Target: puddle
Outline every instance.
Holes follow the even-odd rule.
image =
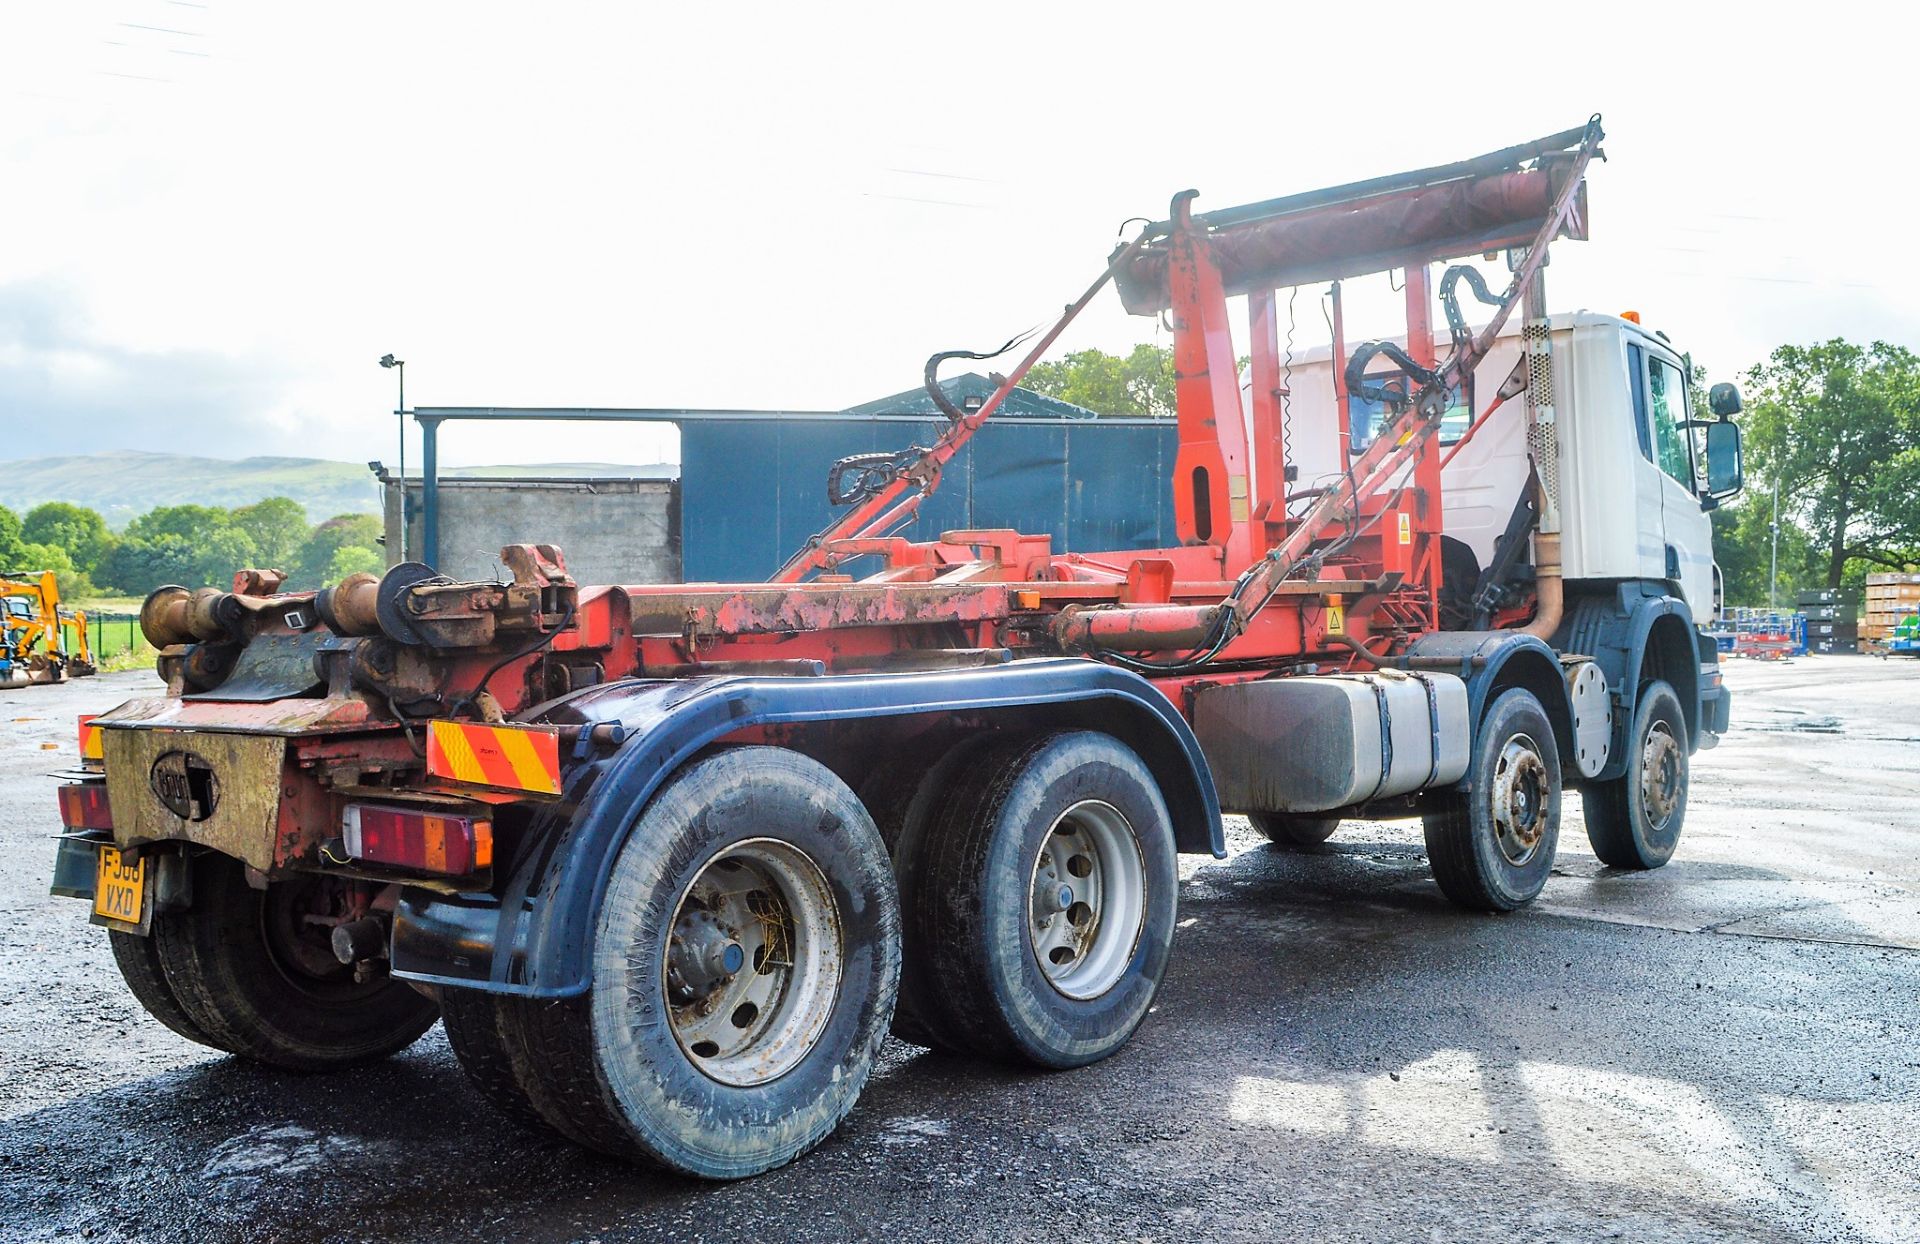
[[[1818,716],[1800,715],[1788,721],[1757,724],[1752,728],[1760,731],[1829,734],[1840,734],[1844,732],[1844,723],[1842,719],[1829,715]]]

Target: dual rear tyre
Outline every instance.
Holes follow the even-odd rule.
[[[928,774],[935,792],[896,833],[895,862],[901,893],[906,954],[900,1034],[938,1048],[1052,1069],[1081,1066],[1106,1057],[1124,1045],[1148,1012],[1169,956],[1177,903],[1178,869],[1170,818],[1156,782],[1140,758],[1113,737],[1088,730],[998,740]]]
[[[448,992],[445,1009],[451,1043],[478,1089],[497,1106],[595,1149],[708,1179],[745,1177],[791,1161],[831,1134],[858,1098],[896,1011],[910,1040],[1045,1068],[1082,1066],[1122,1046],[1149,1010],[1170,949],[1177,879],[1170,821],[1156,785],[1138,757],[1105,734],[1066,732],[962,745],[920,777],[868,795],[884,824],[826,767],[771,746],[727,749],[693,763],[646,804],[616,862],[595,933],[589,996],[545,1002]]]
[[[338,1070],[378,1060],[410,1045],[432,1025],[439,1012],[434,1003],[404,983],[384,977],[361,981],[332,955],[326,920],[340,914],[342,897],[336,880],[303,876],[258,890],[248,885],[239,862],[210,852],[192,861],[193,906],[187,911],[155,914],[150,937],[110,930],[109,938],[115,961],[134,996],[157,1020],[189,1040],[269,1066],[307,1072]]]
[[[703,1178],[736,1179],[789,1163],[830,1134],[858,1099],[887,1031],[899,978],[899,909],[887,853],[870,816],[846,785],[819,763],[782,748],[744,747],[717,752],[679,773],[641,811],[614,866],[594,934],[589,995],[556,1001],[450,995],[447,1019],[451,1043],[481,1093],[516,1116],[536,1119],[582,1145]]]

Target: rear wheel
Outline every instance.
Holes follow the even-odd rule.
[[[1588,836],[1596,856],[1604,863],[1617,868],[1652,869],[1667,863],[1676,848],[1684,823],[1689,781],[1688,735],[1680,699],[1668,682],[1656,680],[1642,686],[1627,738],[1627,767],[1621,778],[1588,786],[1581,792]]]
[[[597,924],[589,998],[515,1004],[516,1068],[536,1109],[560,1131],[602,1150],[705,1178],[743,1178],[789,1162],[829,1135],[852,1107],[867,1079],[891,1018],[899,972],[898,905],[885,847],[862,804],[830,770],[796,753],[770,746],[722,750],[692,765],[655,796],[638,818],[615,864]]]
[[[1273,843],[1284,849],[1302,849],[1316,847],[1327,841],[1340,826],[1341,818],[1336,814],[1314,813],[1252,812],[1247,814],[1249,821]]]
[[[1445,895],[1459,906],[1488,911],[1511,911],[1531,902],[1544,886],[1554,861],[1560,817],[1561,771],[1551,724],[1535,695],[1517,687],[1500,695],[1488,708],[1474,744],[1465,794],[1451,796],[1424,817],[1425,839],[1435,878]]]
[[[129,990],[149,1014],[175,1033],[198,1044],[220,1048],[184,1009],[164,975],[157,940],[153,937],[113,930],[108,930],[109,943],[114,959]]]
[[[534,1126],[546,1126],[515,1069],[508,1025],[511,1017],[501,998],[479,991],[444,987],[440,1000],[443,1024],[450,1045],[468,1081],[493,1107],[517,1121]]]
[[[1148,1012],[1169,955],[1177,901],[1177,864],[1169,815],[1152,775],[1137,755],[1111,736],[1078,730],[1001,742],[980,753],[946,793],[940,810],[903,870],[906,917],[926,985],[922,1018],[945,1044],[993,1057],[1060,1069],[1094,1062],[1120,1049]]]
[[[384,977],[362,982],[332,955],[329,919],[341,914],[341,881],[308,875],[275,883],[262,892],[248,886],[239,862],[211,853],[194,860],[192,908],[155,916],[152,933],[164,977],[182,1011],[213,1046],[271,1066],[300,1071],[334,1070],[377,1060],[406,1047],[431,1027],[438,1014],[436,1005],[404,983]]]
[[[928,1016],[938,1011],[928,992],[933,988],[918,939],[918,925],[905,917],[913,895],[919,894],[925,854],[919,847],[960,773],[995,741],[992,735],[964,739],[952,745],[924,770],[888,766],[862,789],[863,800],[873,816],[893,860],[903,913],[900,987],[892,1024],[893,1034],[906,1042],[946,1052],[955,1049]]]

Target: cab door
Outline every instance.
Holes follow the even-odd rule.
[[[1684,426],[1691,416],[1685,366],[1679,358],[1650,345],[1646,352],[1648,411],[1653,457],[1661,476],[1664,577],[1677,582],[1697,621],[1709,620],[1712,616],[1714,562],[1712,554],[1710,517],[1700,503],[1701,465],[1692,433]]]
[[[1632,505],[1635,537],[1634,577],[1650,580],[1667,579],[1666,488],[1670,480],[1661,472],[1656,454],[1649,394],[1649,352],[1642,342],[1630,336],[1626,344],[1627,382],[1638,453],[1629,459],[1633,464],[1633,490],[1631,498],[1621,498],[1619,503]]]

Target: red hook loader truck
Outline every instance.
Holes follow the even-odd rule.
[[[1223,855],[1222,812],[1242,813],[1283,848],[1321,842],[1344,817],[1420,816],[1439,888],[1463,907],[1510,911],[1537,896],[1551,867],[1566,790],[1579,790],[1594,850],[1610,866],[1656,868],[1672,854],[1685,814],[1690,756],[1726,729],[1730,701],[1706,636],[1714,572],[1706,510],[1741,487],[1738,394],[1716,385],[1710,418],[1693,417],[1686,360],[1659,334],[1613,315],[1548,316],[1540,282],[1550,242],[1587,236],[1586,175],[1602,138],[1599,121],[1457,164],[1202,214],[1189,191],[1135,235],[977,409],[958,409],[926,372],[948,421],[933,444],[841,460],[828,483],[840,515],[765,584],[581,586],[552,546],[509,546],[510,582],[454,582],[417,563],[290,594],[275,571],[240,571],[232,591],[161,588],[141,610],[168,688],[85,722],[88,758],[63,783],[57,892],[89,899],[131,991],[156,1018],[190,1040],[280,1068],[333,1070],[399,1051],[439,1019],[477,1089],[504,1111],[593,1148],[713,1179],[747,1176],[791,1160],[828,1135],[856,1101],[884,1037],[1054,1069],[1090,1064],[1124,1045],[1149,1009],[1173,944],[1179,852]],[[1060,331],[1110,282],[1129,310],[1170,324],[1177,376],[1176,547],[1066,552],[1012,529],[964,530],[916,543],[895,534]],[[1339,282],[1403,270],[1406,334],[1347,347]],[[1330,347],[1295,361],[1280,350],[1277,290],[1330,285]],[[1437,262],[1505,254],[1508,273],[1496,291],[1473,265]],[[1250,367],[1241,375],[1229,300],[1244,298]]]

